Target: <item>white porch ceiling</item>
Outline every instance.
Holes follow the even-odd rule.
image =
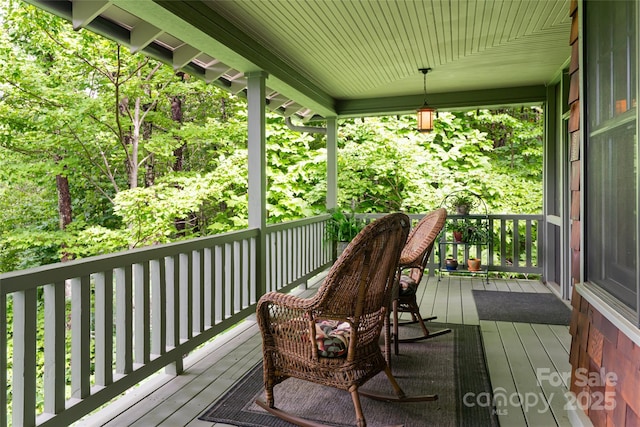
[[[74,0],[68,1],[28,0],[72,21],[75,27],[86,27],[130,46],[133,51],[143,51],[190,73],[198,75],[235,93],[242,94],[246,87],[245,73],[260,70],[268,72],[269,107],[285,115],[296,115],[306,120],[315,116],[385,114],[409,112],[421,105],[423,100],[423,76],[417,69],[429,66],[434,70],[427,75],[427,99],[431,105],[442,109],[543,101],[547,84],[557,78],[570,55],[569,40],[570,25],[568,0],[196,0],[188,1],[166,0]]]

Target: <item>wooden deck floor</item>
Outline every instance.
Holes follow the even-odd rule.
[[[581,414],[566,410],[567,375],[571,372],[569,363],[570,337],[567,326],[487,321],[479,320],[472,294],[472,289],[518,292],[551,292],[541,282],[529,280],[491,280],[488,285],[484,279],[460,276],[448,276],[439,281],[437,277],[425,278],[428,286],[420,286],[422,293],[419,297],[423,315],[436,315],[438,322],[480,325],[494,395],[507,404],[498,406],[498,418],[502,427],[537,426],[566,426],[588,422]],[[204,411],[250,368],[261,359],[261,341],[256,323],[251,318],[212,341],[210,345],[185,358],[185,373],[177,377],[159,374],[104,409],[76,424],[86,426],[182,426],[201,427],[213,425],[196,419]]]

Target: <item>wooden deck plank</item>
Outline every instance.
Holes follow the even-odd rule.
[[[487,290],[486,287],[486,281],[479,280],[481,281],[476,280],[472,280],[471,283],[471,288],[474,290]]]
[[[540,339],[546,325],[537,325],[541,334],[536,333],[534,329],[536,325],[521,323],[514,323],[514,326],[519,336],[535,374],[535,378],[543,391],[546,402],[558,426],[570,426],[571,424],[565,407],[567,402],[565,395],[567,392],[566,384],[560,380],[560,376],[566,371],[558,371],[557,366],[551,358],[544,343]],[[553,354],[556,347],[553,342],[547,343]],[[544,397],[540,395],[540,401]]]
[[[562,325],[549,325],[551,330],[556,336],[561,344],[565,349],[568,355],[570,353],[571,343],[571,337],[568,331],[568,326]]]
[[[505,281],[511,292],[525,292],[518,281],[514,279],[507,279]]]
[[[485,290],[490,291],[498,291],[498,286],[497,288],[496,281],[498,279],[492,279],[494,280],[489,280],[491,281],[487,284],[485,281]]]
[[[568,389],[570,379],[571,367],[569,360],[569,350],[564,346],[567,340],[570,344],[571,337],[569,333],[568,327],[564,327],[565,336],[559,337],[550,326],[559,326],[557,325],[540,325],[532,324],[531,326],[537,335],[539,340],[557,372],[562,374],[566,381],[565,386]]]
[[[532,366],[520,337],[514,323],[506,322],[496,322],[502,341],[509,344],[505,346],[505,351],[508,361],[508,365],[510,369],[519,394],[525,400],[522,402],[524,415],[527,421],[527,425],[538,426],[551,426],[556,424],[553,414],[546,407],[546,403],[541,402],[539,398],[544,393],[535,378],[535,370]]]
[[[449,295],[447,307],[447,316],[445,321],[448,323],[461,324],[463,323],[462,301],[461,290],[461,285],[462,279],[458,278],[449,281]]]
[[[496,279],[494,282],[497,290],[500,291],[506,292],[510,292],[511,290],[504,279]]]
[[[447,313],[449,290],[449,286],[448,286],[450,278],[444,276],[438,283],[435,295],[433,299],[434,302],[432,312],[432,316],[438,316],[439,321],[445,322],[447,317]]]
[[[534,285],[535,282],[530,280],[518,280],[518,282],[523,292],[534,293],[535,293],[539,292],[537,288]]]
[[[497,392],[501,393],[506,398],[515,395],[517,389],[509,366],[502,339],[498,330],[496,322],[480,320],[480,324],[482,335],[487,366],[494,394]],[[518,407],[509,407],[507,402],[505,406],[496,407],[499,422],[501,426],[527,426],[522,410]]]
[[[460,292],[461,302],[461,308],[463,323],[467,325],[479,325],[479,318],[472,291],[474,284],[478,281],[474,280],[469,281],[465,280],[466,281],[461,281],[461,288]]]
[[[422,294],[417,296],[418,305],[420,306],[421,310],[421,315],[424,317],[430,316],[432,315],[435,302],[435,298],[437,290],[439,283],[439,276],[424,278],[422,283],[418,289],[422,288]]]

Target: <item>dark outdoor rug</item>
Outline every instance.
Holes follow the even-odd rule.
[[[361,396],[361,401],[368,426],[372,427],[399,424],[409,427],[485,426],[489,427],[499,425],[492,408],[483,403],[492,401],[490,384],[485,361],[479,327],[447,324],[429,323],[433,330],[450,327],[454,332],[425,341],[400,345],[400,355],[392,357],[392,372],[407,395],[438,394],[440,399],[431,402],[409,403],[393,403],[379,402]],[[355,413],[349,392],[290,378],[274,388],[276,407],[309,420],[339,427],[355,425]],[[247,427],[289,427],[292,425],[269,414],[253,402],[258,398],[264,399],[261,362],[246,375],[200,417],[201,420]],[[380,373],[360,389],[393,395],[393,391],[384,373]],[[403,334],[420,334],[416,325],[400,327]]]
[[[571,317],[571,310],[555,295],[551,293],[530,293],[514,292],[473,290],[473,294],[478,313],[479,319],[484,320],[545,324],[569,325]]]

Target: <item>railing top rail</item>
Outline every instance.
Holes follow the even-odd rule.
[[[516,219],[521,220],[543,220],[544,216],[541,214],[491,214],[486,215],[480,214],[471,214],[465,215],[453,214],[449,214],[448,217],[453,219],[468,218],[474,219],[475,218],[503,219],[508,220],[512,220]]]
[[[86,276],[94,273],[168,257],[178,254],[255,237],[259,235],[259,231],[255,228],[221,234],[154,246],[144,247],[116,253],[89,257],[62,263],[52,264],[0,274],[0,293],[5,295],[17,291],[35,288],[44,285],[63,281],[70,278]]]
[[[331,217],[329,214],[323,214],[317,216],[306,218],[274,224],[267,224],[267,231],[270,232],[285,230],[303,226],[327,220]]]
[[[513,220],[511,219],[528,220],[541,220],[545,217],[541,214],[491,214],[491,213],[486,216],[483,214],[470,214],[466,215],[454,214],[448,214],[447,217],[452,219],[461,218],[470,218],[472,219],[477,218],[504,219]],[[361,218],[382,218],[385,214],[362,213],[360,214],[356,214],[356,217]],[[425,212],[420,214],[407,214],[412,219],[419,219],[425,216]]]

